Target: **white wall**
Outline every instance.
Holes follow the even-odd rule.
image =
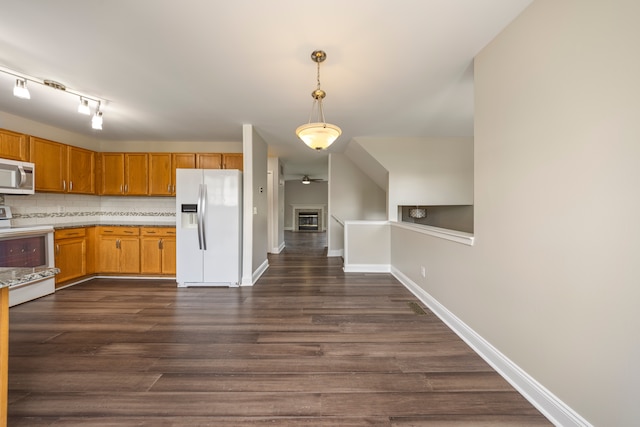
[[[269,208],[268,220],[269,224],[268,228],[268,248],[270,253],[279,253],[284,247],[284,228],[285,206],[284,200],[285,198],[285,184],[282,172],[283,168],[280,159],[275,157],[268,157],[268,171],[269,179],[268,186],[269,190],[268,197],[269,203],[268,210]]]
[[[388,197],[389,220],[398,220],[398,205],[473,205],[473,139],[464,137],[456,138],[449,137],[417,138],[355,138],[355,142],[360,145],[389,172]],[[412,153],[408,157],[405,153]]]
[[[268,268],[267,251],[268,224],[267,177],[267,145],[263,139],[250,124],[244,124],[243,129],[243,188],[244,192],[243,201],[243,252],[242,285],[253,285],[264,271]]]
[[[100,141],[98,138],[93,138],[67,131],[48,125],[30,120],[4,112],[0,111],[0,128],[2,128],[25,134],[55,141],[92,150],[99,151]]]
[[[386,192],[359,169],[346,155],[339,153],[330,153],[329,158],[329,207],[328,234],[328,255],[333,256],[341,255],[344,248],[343,226],[331,218],[331,214],[343,221],[354,220],[386,220],[387,216],[386,209]]]
[[[100,133],[96,132],[96,137],[89,137],[64,130],[0,111],[0,128],[2,128],[67,144],[101,152],[115,152],[119,151],[128,152],[209,152],[234,153],[242,153],[242,141],[114,141],[107,141],[99,139]]]
[[[636,426],[640,421],[637,387],[640,382],[640,317],[637,305],[640,298],[637,239],[640,235],[640,190],[640,102],[640,57],[636,54],[640,31],[640,2],[633,0],[537,0],[476,57],[475,65],[475,245],[471,247],[392,227],[392,264],[588,422],[598,426]],[[419,277],[420,264],[427,266],[427,278]]]

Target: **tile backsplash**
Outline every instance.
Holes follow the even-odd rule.
[[[45,193],[38,193],[33,195],[23,196],[4,195],[5,205],[10,206],[13,213],[12,226],[57,225],[82,222],[123,223],[138,223],[143,224],[164,223],[175,223],[175,197],[121,197],[65,194]]]

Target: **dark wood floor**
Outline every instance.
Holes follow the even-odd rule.
[[[287,233],[287,249],[280,255],[270,257],[270,267],[254,287],[177,289],[173,282],[98,279],[10,309],[9,427],[66,426],[296,426],[339,427],[368,426],[549,426],[548,421],[453,333],[389,274],[343,274],[340,258],[325,257],[325,233]]]

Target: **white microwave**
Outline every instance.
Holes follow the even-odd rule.
[[[0,159],[0,194],[20,194],[24,195],[29,194],[34,194],[35,171],[33,163],[17,161],[5,159]]]

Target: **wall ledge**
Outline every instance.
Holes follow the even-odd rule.
[[[474,245],[475,236],[471,233],[424,225],[413,224],[391,221],[390,224],[394,227],[400,228],[439,238],[463,244],[470,246]]]

